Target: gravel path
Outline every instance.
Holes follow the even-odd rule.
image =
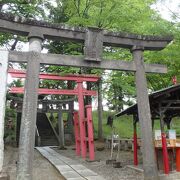
[[[67,150],[59,150],[58,148],[54,148],[56,151],[65,156],[75,160],[97,173],[103,177],[107,180],[143,180],[143,175],[134,170],[127,168],[126,165],[132,165],[133,163],[133,153],[131,152],[120,151],[120,160],[122,164],[123,167],[121,168],[113,168],[112,165],[106,165],[106,160],[109,159],[110,154],[110,150],[97,151],[95,152],[96,156],[96,160],[97,159],[101,161],[89,162],[88,162],[84,160],[80,157],[76,156],[75,153],[74,147],[70,146],[72,147],[68,147]]]
[[[42,157],[40,153],[39,152],[35,150],[34,156],[33,169],[33,180],[64,180],[64,179],[55,168],[51,165],[49,161]],[[18,155],[17,150],[17,148],[7,147],[5,149],[5,155],[4,166],[3,170],[9,174],[10,176],[10,180],[16,180],[16,163]]]

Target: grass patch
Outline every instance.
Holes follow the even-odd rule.
[[[132,118],[131,116],[122,116],[124,117],[114,118],[113,123],[114,128],[115,126],[115,132],[120,135],[119,136],[124,138],[128,138],[132,137],[133,133],[133,129]],[[110,126],[106,125],[108,116],[113,114],[112,112],[104,111],[103,114],[103,118],[102,122],[103,128],[103,136],[106,137],[110,135],[111,135],[112,129]],[[97,111],[93,111],[93,115],[94,129],[94,135],[97,139],[98,129],[98,116]]]
[[[134,117],[125,115],[117,118],[114,118],[113,125],[115,127],[115,131],[120,137],[125,138],[132,138],[133,136],[133,118]],[[104,111],[103,114],[103,118],[102,122],[103,126],[103,137],[105,138],[110,135],[111,135],[112,129],[110,126],[106,125],[107,121],[107,117],[110,115],[114,115],[113,114],[112,112]],[[171,129],[172,129],[176,130],[176,134],[180,137],[180,118],[173,118],[172,122],[171,123]],[[98,116],[97,111],[93,111],[93,115],[94,131],[94,135],[96,139],[98,135]],[[160,122],[159,120],[155,120],[154,126],[154,130],[156,130],[160,129]],[[137,134],[139,138],[140,136],[140,130],[139,123],[137,123]],[[165,126],[165,131],[167,131],[166,124]]]

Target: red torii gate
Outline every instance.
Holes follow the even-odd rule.
[[[78,87],[73,90],[66,90],[39,88],[38,93],[41,94],[47,94],[76,95],[78,96],[79,110],[79,124],[78,121],[78,116],[76,112],[74,115],[75,128],[76,149],[76,154],[80,156],[80,148],[81,150],[81,154],[82,158],[86,158],[87,149],[86,142],[88,141],[89,145],[89,154],[90,160],[94,160],[94,145],[93,136],[92,115],[92,108],[89,104],[86,108],[87,112],[87,118],[85,118],[84,96],[94,96],[97,94],[96,91],[88,90],[84,89],[83,86],[83,82],[96,82],[100,79],[98,76],[92,75],[73,75],[60,76],[56,74],[39,73],[39,79],[60,80],[74,81],[77,82],[77,86]],[[26,78],[26,71],[20,70],[9,69],[8,72],[11,76],[13,78]],[[23,87],[11,87],[9,90],[10,93],[17,93],[21,94],[25,92]],[[86,134],[85,121],[87,121],[88,129],[88,139],[87,141],[86,138]],[[80,130],[80,137],[79,136],[79,130]],[[79,127],[80,129],[77,128]]]

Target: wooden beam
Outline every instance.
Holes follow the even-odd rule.
[[[40,88],[38,89],[37,87],[37,93],[40,94],[51,95],[49,94],[65,95],[78,95],[78,89],[68,90],[67,88],[66,90],[62,89],[52,89]],[[9,89],[9,93],[20,94],[24,94],[24,88],[22,87],[12,87]],[[97,92],[96,94],[96,91],[83,89],[83,92],[82,92],[84,96],[96,96]]]
[[[39,79],[57,80],[72,81],[80,81],[93,82],[97,82],[99,79],[100,78],[96,75],[92,75],[76,74],[61,75],[61,77],[59,74],[45,73],[40,73],[39,75]],[[26,71],[22,70],[9,69],[8,72],[11,76],[13,78],[26,78]]]
[[[90,68],[104,69],[115,70],[131,71],[135,72],[136,71],[136,67],[134,62],[133,61],[129,62],[130,61],[114,60],[103,60],[100,62],[91,62],[83,61],[84,58],[83,57],[75,56],[61,55],[55,54],[41,54],[43,53],[39,54],[40,58],[40,62],[41,64],[45,64],[61,66],[83,67]],[[28,52],[20,52],[10,51],[9,56],[9,62],[16,62],[23,63],[27,62],[27,60]],[[163,65],[157,64],[145,64],[145,71],[148,73],[167,73],[167,67]]]
[[[176,110],[180,109],[180,107],[160,107],[164,110]]]
[[[180,100],[164,100],[161,102],[162,104],[165,103],[178,104],[180,104]]]

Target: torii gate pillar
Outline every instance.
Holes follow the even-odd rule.
[[[8,60],[8,52],[6,51],[0,51],[0,74],[1,72],[0,82],[1,86],[0,87],[0,179],[6,179],[7,177],[6,175],[2,173],[3,164],[4,156],[4,126],[5,112],[6,96],[7,78]]]
[[[32,176],[34,152],[35,136],[36,119],[37,113],[37,105],[38,93],[39,79],[39,75],[40,61],[37,52],[41,52],[41,48],[42,40],[44,40],[40,37],[34,36],[30,33],[29,40],[29,51],[33,51],[30,53],[28,57],[27,70],[27,74],[25,84],[25,89],[24,93],[23,106],[21,122],[20,134],[19,147],[18,167],[17,176],[17,180],[32,180],[33,178]]]
[[[138,113],[140,125],[141,132],[142,150],[143,159],[144,179],[147,180],[159,180],[158,173],[155,157],[155,152],[153,142],[152,133],[152,129],[150,108],[148,95],[147,88],[147,83],[145,73],[144,63],[143,54],[143,48],[141,47],[133,47],[132,51],[133,59],[135,63],[136,67],[135,77],[136,81],[137,100],[138,108]]]
[[[86,143],[86,139],[85,124],[85,115],[84,108],[85,110],[84,103],[84,99],[82,91],[83,93],[83,83],[81,81],[77,81],[78,87],[77,85],[78,91],[78,96],[79,112],[79,119],[80,133],[81,149],[81,155],[84,160],[86,157],[87,150]]]

